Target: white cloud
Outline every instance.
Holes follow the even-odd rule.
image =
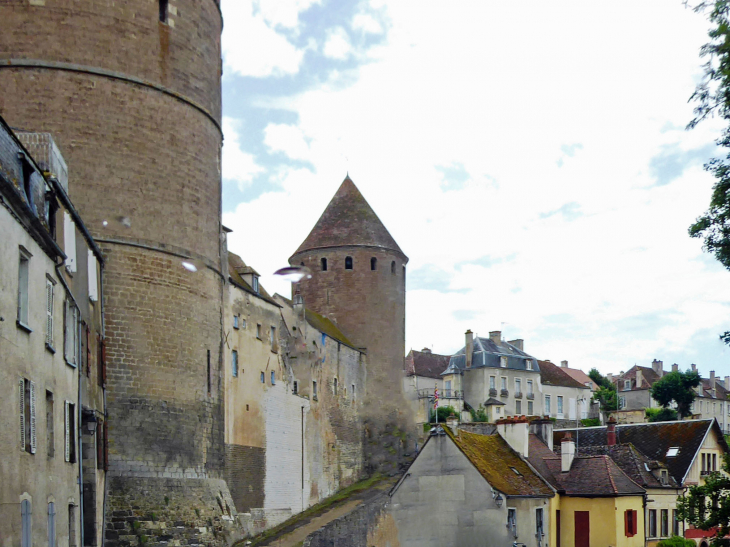
[[[352,49],[347,32],[341,27],[337,27],[330,30],[323,49],[324,55],[330,58],[341,60],[346,59],[350,54]]]
[[[504,3],[390,2],[386,6],[389,24],[387,41],[369,53],[351,85],[329,82],[292,96],[267,99],[267,106],[292,111],[297,125],[268,125],[264,144],[293,158],[310,161],[316,172],[277,166],[282,190],[239,205],[233,217],[260,225],[269,236],[263,242],[232,238],[232,249],[265,273],[281,266],[307,235],[347,171],[411,260],[409,271],[432,265],[450,276],[448,294],[430,290],[408,290],[407,347],[433,347],[437,353],[458,350],[468,327],[482,335],[503,325],[506,338],[525,338],[527,350],[542,358],[567,359],[576,366],[616,371],[657,358],[687,366],[681,357],[710,350],[722,367],[730,360],[730,350],[706,343],[708,335],[730,329],[730,274],[702,253],[701,242],[687,238],[687,227],[707,206],[713,182],[693,153],[717,138],[719,122],[710,120],[691,132],[666,128],[683,127],[693,114],[687,102],[701,68],[697,50],[706,38],[706,21],[680,4],[657,1],[625,5],[527,2],[519,9]],[[677,167],[666,185],[657,187],[651,160],[674,147],[693,160]],[[442,166],[460,165],[469,176],[463,185],[444,191]],[[489,267],[456,263],[515,255]],[[263,275],[268,289],[288,292],[288,285]],[[600,26],[577,25],[576,20],[601,20]],[[316,37],[328,40],[339,32]]]
[[[239,132],[240,128],[240,122],[229,117],[223,117],[223,123],[224,143],[222,151],[222,175],[224,179],[233,180],[237,182],[240,189],[243,189],[251,183],[254,176],[262,172],[263,168],[257,164],[254,156],[243,151],[241,147]]]
[[[305,50],[296,47],[283,35],[278,32],[269,24],[287,26],[290,22],[289,11],[284,10],[282,15],[273,10],[259,11],[254,15],[252,0],[224,0],[222,9],[226,18],[222,38],[222,50],[226,69],[243,76],[261,77],[280,76],[298,73]],[[263,14],[268,13],[273,19],[267,20]]]
[[[295,29],[299,23],[299,16],[313,5],[321,3],[321,0],[255,0],[254,7],[263,17],[266,22],[274,27],[280,26],[289,29]]]
[[[381,25],[372,15],[365,13],[359,13],[354,16],[351,24],[353,29],[356,30],[371,34],[380,34],[384,31]]]

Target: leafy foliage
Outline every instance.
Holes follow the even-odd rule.
[[[448,417],[453,414],[458,417],[460,415],[453,406],[439,406],[437,412],[438,418],[438,422],[445,423]],[[431,415],[430,419],[431,423],[436,421],[436,414],[431,411]]]
[[[700,56],[708,60],[703,66],[704,75],[690,99],[696,102],[693,120],[688,124],[688,128],[693,128],[701,121],[709,117],[716,115],[723,119],[727,124],[716,144],[725,149],[730,148],[730,2],[726,0],[700,1],[693,9],[700,12],[707,12],[711,26],[709,33],[709,42],[701,47]],[[705,251],[712,253],[723,266],[730,270],[730,153],[723,158],[714,158],[705,165],[705,170],[713,174],[716,179],[708,210],[689,227],[689,235],[694,238],[703,238]],[[726,344],[730,344],[730,330],[719,336]]]
[[[697,528],[708,530],[717,526],[718,530],[713,542],[713,546],[718,546],[726,544],[727,540],[721,539],[730,533],[730,477],[718,472],[705,476],[705,485],[691,486],[687,495],[679,498],[677,504],[678,518],[685,520]],[[730,474],[730,454],[725,454],[723,467],[725,472]]]
[[[488,422],[487,414],[485,409],[480,405],[477,410],[470,408],[471,417],[473,422]]]
[[[690,413],[690,407],[696,396],[694,388],[700,385],[701,380],[699,374],[695,371],[688,370],[685,372],[670,372],[654,383],[650,390],[652,396],[662,407],[666,408],[674,401],[677,405],[677,411],[680,418],[687,417]]]
[[[595,368],[593,368],[589,371],[588,376],[600,387],[609,389],[613,388],[613,384]]]
[[[594,392],[593,399],[595,401],[599,401],[600,403],[601,410],[606,411],[613,411],[618,410],[618,395],[615,386],[595,368],[592,368],[587,375],[600,387]]]
[[[582,419],[581,422],[584,427],[594,427],[599,426],[601,425],[600,420],[601,419],[595,418],[585,418],[587,419]]]
[[[676,410],[669,408],[645,408],[645,415],[649,422],[656,422],[673,421],[677,420],[678,416],[678,412]]]
[[[685,539],[684,537],[673,535],[671,537],[660,541],[657,547],[696,547],[696,543],[690,539]]]

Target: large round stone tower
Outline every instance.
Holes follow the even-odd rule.
[[[220,377],[223,280],[222,274],[220,153],[221,145],[221,14],[218,0],[12,0],[0,3],[0,114],[15,128],[52,133],[69,167],[69,194],[107,259],[104,282],[109,442],[109,490],[106,514],[128,509],[130,518],[153,512],[201,529],[229,496],[220,472],[223,464],[223,421]],[[118,526],[107,527],[108,544],[130,530]],[[184,259],[194,259],[198,272],[189,272],[181,264]]]
[[[300,281],[300,290],[306,306],[334,320],[355,344],[367,351],[367,384],[364,396],[365,412],[373,430],[382,435],[382,427],[389,423],[396,427],[408,426],[408,417],[402,391],[403,365],[405,350],[405,316],[406,266],[408,259],[348,175],[343,182],[309,235],[289,260],[291,265],[303,264],[313,271],[311,279]],[[373,461],[379,454],[371,454],[369,460],[370,466],[381,467],[381,462]],[[373,450],[366,446],[366,455]]]

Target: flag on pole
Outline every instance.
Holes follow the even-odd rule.
[[[438,404],[439,396],[438,389],[436,386],[434,393],[434,409],[436,409],[438,408]]]

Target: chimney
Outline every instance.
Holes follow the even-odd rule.
[[[489,333],[489,337],[492,342],[499,346],[501,343],[501,331],[490,331]]]
[[[471,330],[467,330],[465,334],[466,344],[465,352],[466,354],[466,368],[471,368],[472,364],[473,350],[473,334]]]
[[[725,389],[728,391],[730,391],[730,376],[725,376],[724,381]]]
[[[613,383],[613,375],[612,373],[608,373],[606,376],[607,380],[611,383]]]
[[[676,363],[672,365],[672,372],[678,372],[679,368],[678,363],[677,365]]]
[[[567,368],[568,366],[568,362],[567,360],[563,360],[562,362],[561,360],[561,367],[563,368]]]
[[[529,425],[529,432],[534,434],[544,442],[551,451],[553,450],[553,422],[547,417],[532,420]]]
[[[710,384],[712,396],[714,398],[716,398],[716,380],[715,371],[713,370],[711,371],[710,372]]]
[[[423,354],[424,353],[430,354],[432,353],[430,348],[425,347],[421,350]]]
[[[694,372],[698,371],[697,370],[696,364],[692,363],[694,364],[691,364],[691,370]]]
[[[641,389],[643,385],[643,372],[641,369],[637,368],[636,375],[635,380],[636,378],[635,388],[637,389]]]
[[[507,342],[521,351],[524,351],[524,340],[522,339],[516,339],[514,340]]]
[[[616,420],[612,415],[607,422],[607,445],[612,446],[616,445]]]
[[[573,460],[575,456],[575,444],[570,433],[568,432],[563,439],[561,443],[561,472],[569,472],[571,468]]]
[[[448,417],[446,421],[446,425],[450,428],[453,434],[457,436],[458,432],[459,419],[453,414]]]
[[[526,416],[516,416],[509,418],[503,419],[496,422],[498,434],[509,444],[511,448],[520,454],[525,458],[529,458],[529,424]]]
[[[657,375],[661,378],[663,375],[663,361],[658,360],[654,359],[652,363],[652,368]]]

